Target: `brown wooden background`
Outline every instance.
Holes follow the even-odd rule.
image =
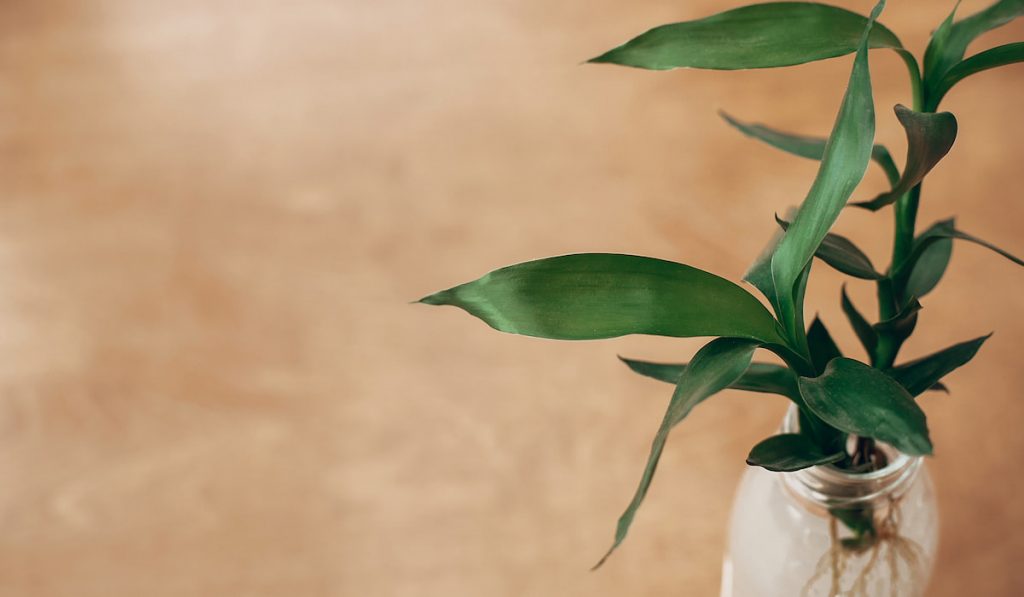
[[[724,127],[715,110],[814,135],[829,130],[848,72],[849,58],[778,71],[650,73],[578,63],[652,25],[706,15],[733,5],[708,0],[684,2],[402,0],[271,2],[112,0],[42,2],[5,0],[0,11],[0,594],[14,596],[480,596],[715,595],[728,508],[748,447],[773,430],[786,405],[773,397],[728,393],[702,407],[674,434],[654,487],[626,545],[601,572],[590,573],[632,491],[670,389],[626,372],[615,354],[682,361],[700,342],[649,338],[567,344],[500,335],[454,310],[408,305],[408,301],[509,263],[571,251],[621,251],[679,260],[738,279],[773,230],[771,215],[804,197],[816,164],[776,153]],[[1024,455],[1021,347],[1024,272],[980,249],[959,245],[946,286],[929,297],[908,357],[995,330],[976,363],[948,379],[954,395],[924,398],[938,451],[933,463],[943,510],[942,549],[932,596],[1024,594],[1020,458]],[[958,213],[963,228],[1023,254],[1024,193],[1019,182],[1024,148],[1024,70],[980,74],[953,92],[945,105],[960,118],[961,136],[926,186],[923,222]],[[901,65],[892,53],[872,53],[881,138],[902,161],[904,142],[890,107],[909,96]],[[883,20],[917,51],[953,3],[893,0]],[[851,354],[858,349],[838,310],[839,275],[819,267],[808,298]],[[891,233],[887,215],[848,212],[838,225],[883,265]],[[1015,25],[985,38],[984,45],[1024,38],[1024,27]],[[851,290],[864,309],[873,309],[871,287],[855,282]],[[857,196],[868,197],[884,184],[874,168]],[[868,1],[841,2],[866,13]]]

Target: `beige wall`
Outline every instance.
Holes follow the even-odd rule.
[[[501,335],[456,311],[408,305],[407,301],[511,262],[574,251],[621,251],[679,260],[737,279],[773,230],[772,214],[803,197],[816,166],[753,144],[720,123],[717,108],[808,134],[828,131],[848,72],[849,58],[780,71],[651,73],[577,63],[654,24],[706,15],[727,5],[719,2],[393,0],[389,2],[5,1],[0,11],[0,594],[15,596],[563,596],[715,595],[727,513],[747,448],[772,431],[785,407],[781,399],[728,392],[699,409],[673,436],[655,485],[626,545],[599,573],[586,571],[611,541],[614,521],[631,494],[669,389],[626,372],[614,355],[685,360],[699,342],[648,338],[565,344]],[[942,548],[933,596],[1024,594],[1020,458],[1024,453],[1021,347],[1024,272],[972,246],[960,246],[945,287],[929,297],[908,357],[997,329],[976,363],[948,379],[954,395],[924,397],[938,451],[933,464],[943,509]],[[922,211],[926,221],[959,212],[963,228],[1024,254],[1024,197],[1019,180],[1024,139],[1024,70],[1015,68],[980,75],[952,93],[947,104],[960,117],[961,138],[927,185]],[[895,56],[873,52],[881,139],[902,156],[904,141],[890,108],[908,94]],[[919,51],[952,2],[893,1],[883,20]],[[839,275],[820,267],[808,295],[849,352],[858,354],[837,307]],[[838,225],[883,264],[890,228],[886,215],[849,212]],[[1024,37],[1016,25],[985,39],[985,44]],[[856,282],[851,291],[866,309],[872,304],[870,287]],[[872,170],[859,197],[882,189],[882,177]],[[868,1],[841,3],[866,12]]]

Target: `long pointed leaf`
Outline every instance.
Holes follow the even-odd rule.
[[[815,181],[789,229],[780,242],[772,259],[772,273],[778,298],[783,326],[792,337],[803,333],[793,327],[799,320],[797,312],[803,306],[796,304],[793,294],[796,282],[865,173],[873,145],[875,120],[868,63],[868,41],[872,23],[884,7],[883,0],[876,5],[856,55],[848,86]]]
[[[788,397],[799,402],[799,394],[796,384],[796,377],[791,370],[784,366],[767,363],[756,363],[752,363],[741,377],[731,384],[728,388],[746,391],[776,394]],[[620,360],[633,371],[641,375],[672,384],[676,384],[687,367],[687,363],[657,363],[626,358],[619,356]]]
[[[846,55],[856,51],[868,21],[864,16],[837,7],[806,2],[772,2],[736,8],[698,20],[675,23],[654,28],[589,61],[593,63],[609,63],[655,70],[664,70],[683,67],[726,70],[781,67]],[[879,25],[872,29],[867,45],[872,48],[903,49],[899,39],[886,27]]]
[[[948,70],[937,85],[934,91],[934,104],[938,105],[951,88],[966,77],[991,69],[1016,63],[1024,62],[1024,42],[1016,42],[989,49],[974,55],[956,64]]]
[[[855,333],[863,346],[869,357],[873,356],[877,347],[878,341],[878,335],[875,329],[861,314],[854,305],[847,294],[844,285],[841,291],[841,306],[844,313],[847,317]]]
[[[681,375],[664,418],[653,441],[649,457],[638,487],[631,502],[618,520],[614,542],[608,551],[594,567],[600,567],[625,538],[637,511],[646,496],[671,429],[688,415],[697,404],[737,381],[748,368],[754,351],[758,346],[757,342],[732,338],[719,338],[709,343],[698,352]]]
[[[981,11],[954,23],[952,13],[936,32],[926,51],[925,60],[925,80],[926,108],[930,112],[937,106],[941,97],[939,92],[945,75],[962,60],[970,43],[985,32],[1002,26],[1024,14],[1024,0],[1000,0]]]
[[[1024,260],[984,240],[956,228],[953,219],[948,219],[936,223],[920,234],[915,241],[909,257],[895,269],[894,278],[905,279],[906,295],[922,296],[932,290],[942,277],[947,267],[952,248],[952,240],[964,240],[988,249],[996,253],[1018,265],[1024,266]]]
[[[536,260],[496,270],[475,281],[425,297],[421,302],[433,305],[453,305],[463,309],[500,331],[544,338],[575,340],[607,338],[631,334],[646,334],[679,337],[725,336],[757,339],[766,343],[783,343],[774,318],[755,297],[730,281],[692,267],[659,259],[617,254],[577,254]]]
[[[889,375],[898,382],[913,396],[917,396],[930,389],[934,389],[938,385],[940,390],[946,388],[939,382],[943,377],[970,361],[991,334],[974,339],[960,343],[926,356],[895,367],[889,371]]]
[[[824,324],[819,317],[815,317],[807,333],[810,355],[815,368],[819,372],[823,371],[827,365],[831,360],[842,356],[842,353]]]
[[[925,113],[917,112],[898,104],[895,108],[896,116],[905,130],[908,142],[908,149],[906,165],[900,179],[893,189],[876,197],[870,201],[853,203],[852,205],[875,211],[894,202],[922,181],[925,177],[948,152],[952,146],[957,134],[957,121],[951,113]]]
[[[824,451],[806,435],[790,433],[773,436],[761,441],[752,448],[746,461],[748,465],[761,467],[774,472],[791,472],[818,465],[833,463],[843,459],[846,455],[844,451],[840,450],[829,453]]]
[[[814,378],[801,377],[798,381],[801,394],[811,411],[827,423],[843,431],[880,440],[890,444],[902,452],[913,455],[926,455],[932,452],[925,415],[909,393],[898,383],[883,372],[851,359],[839,358],[832,361],[821,376]]]
[[[827,138],[806,136],[787,133],[756,123],[746,123],[736,119],[723,111],[719,111],[720,116],[729,124],[744,134],[788,153],[802,157],[819,161],[823,158],[827,142]],[[875,144],[872,149],[872,158],[882,169],[886,175],[891,185],[896,185],[900,177],[900,173],[889,151],[883,145]]]
[[[876,271],[868,256],[851,241],[845,237],[832,233],[827,233],[815,253],[815,257],[817,257],[838,271],[860,279],[873,280],[882,279],[883,275]],[[789,223],[776,216],[777,223],[785,230],[789,228]]]

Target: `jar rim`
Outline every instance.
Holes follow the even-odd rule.
[[[844,508],[861,506],[887,499],[898,499],[910,486],[923,463],[923,457],[908,455],[883,442],[877,442],[877,447],[887,455],[888,463],[883,468],[866,473],[857,473],[843,470],[832,464],[815,466],[789,473],[783,473],[783,480],[788,489],[798,497],[815,505],[827,508]],[[781,429],[785,434],[799,431],[799,412],[796,405],[791,405],[782,423]]]

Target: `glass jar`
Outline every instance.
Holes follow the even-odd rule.
[[[734,502],[727,550],[723,565],[721,597],[877,597],[915,597],[923,595],[932,569],[938,542],[938,511],[933,485],[922,458],[906,456],[886,444],[878,444],[888,463],[881,469],[866,474],[853,474],[830,465],[814,467],[791,473],[774,473],[759,467],[747,468]],[[792,433],[798,431],[798,410],[792,405],[784,420],[781,432]]]

